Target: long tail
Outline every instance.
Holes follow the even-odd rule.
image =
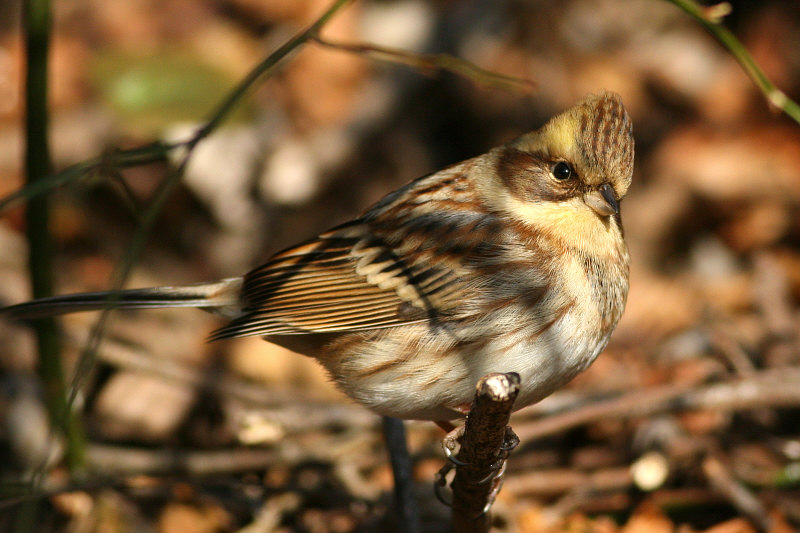
[[[44,298],[0,308],[0,316],[16,320],[26,320],[83,311],[90,311],[108,309],[147,309],[181,307],[200,308],[213,313],[229,317],[238,316],[240,309],[239,291],[242,283],[242,278],[227,278],[219,281],[172,287],[163,287],[82,293]]]

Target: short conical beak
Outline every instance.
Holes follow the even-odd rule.
[[[584,202],[590,207],[600,216],[608,216],[619,213],[619,206],[614,189],[607,183],[600,186],[599,189],[589,192],[584,195]]]

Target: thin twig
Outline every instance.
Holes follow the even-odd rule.
[[[668,0],[701,23],[734,57],[770,103],[791,117],[795,122],[800,123],[800,106],[774,85],[769,79],[746,48],[731,31],[721,24],[722,17],[730,13],[731,7],[726,1],[713,6],[705,7],[698,4],[693,0]]]
[[[630,468],[626,466],[610,466],[590,472],[585,472],[575,468],[537,469],[524,473],[516,473],[507,480],[505,488],[517,497],[532,496],[539,498],[549,498],[573,491],[581,491],[585,493],[617,491],[622,492],[631,489],[634,485]]]
[[[182,449],[152,449],[90,444],[87,465],[90,470],[101,473],[106,476],[143,475],[159,475],[181,473],[190,474],[194,476],[205,476],[224,473],[247,472],[262,470],[269,466],[278,463],[285,465],[290,463],[292,459],[278,450],[268,449],[252,449],[240,447],[213,451],[202,451]]]
[[[735,479],[730,471],[716,455],[710,455],[702,462],[702,469],[712,487],[726,498],[730,503],[751,520],[763,531],[770,530],[771,521],[766,508],[751,491]]]
[[[764,407],[787,407],[800,405],[800,387],[796,387],[800,379],[800,368],[793,367],[759,372],[729,382],[698,386],[672,385],[635,391],[613,399],[597,401],[576,410],[546,417],[529,423],[516,422],[516,431],[522,440],[531,440],[562,432],[574,427],[605,419],[627,419],[667,412],[708,409],[734,411],[754,409]]]
[[[170,143],[157,141],[143,146],[122,150],[114,150],[95,158],[89,159],[67,167],[59,172],[47,176],[33,183],[28,183],[22,188],[0,199],[0,214],[20,201],[26,200],[30,201],[54,189],[74,182],[96,173],[104,175],[109,167],[120,169],[167,161],[168,155],[174,149],[185,146],[186,142]]]
[[[425,54],[412,52],[405,50],[381,46],[370,43],[348,43],[336,42],[316,36],[313,41],[326,47],[365,56],[373,60],[405,65],[423,73],[427,72],[446,71],[468,79],[481,86],[494,87],[526,94],[530,94],[536,90],[536,83],[529,79],[505,75],[484,69],[466,60],[447,54]]]

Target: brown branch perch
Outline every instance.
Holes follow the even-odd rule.
[[[513,405],[519,391],[520,377],[515,373],[492,373],[482,378],[477,385],[477,392],[465,424],[460,450],[456,458],[458,466],[452,485],[453,497],[451,527],[453,532],[465,533],[476,532],[488,532],[491,522],[487,509],[499,489],[497,476],[508,452],[509,441],[516,445],[516,437],[507,426]]]

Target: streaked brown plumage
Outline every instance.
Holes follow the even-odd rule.
[[[540,129],[484,154],[414,181],[387,196],[360,217],[276,255],[246,276],[200,285],[57,297],[13,306],[0,312],[20,318],[107,307],[202,307],[232,317],[231,323],[211,334],[212,339],[257,335],[317,358],[342,390],[375,412],[396,417],[439,420],[455,419],[472,397],[477,379],[492,371],[519,372],[522,385],[516,409],[539,400],[586,368],[605,346],[624,309],[628,286],[628,258],[617,205],[631,183],[633,160],[631,125],[619,96],[606,92],[590,97],[552,119]]]

